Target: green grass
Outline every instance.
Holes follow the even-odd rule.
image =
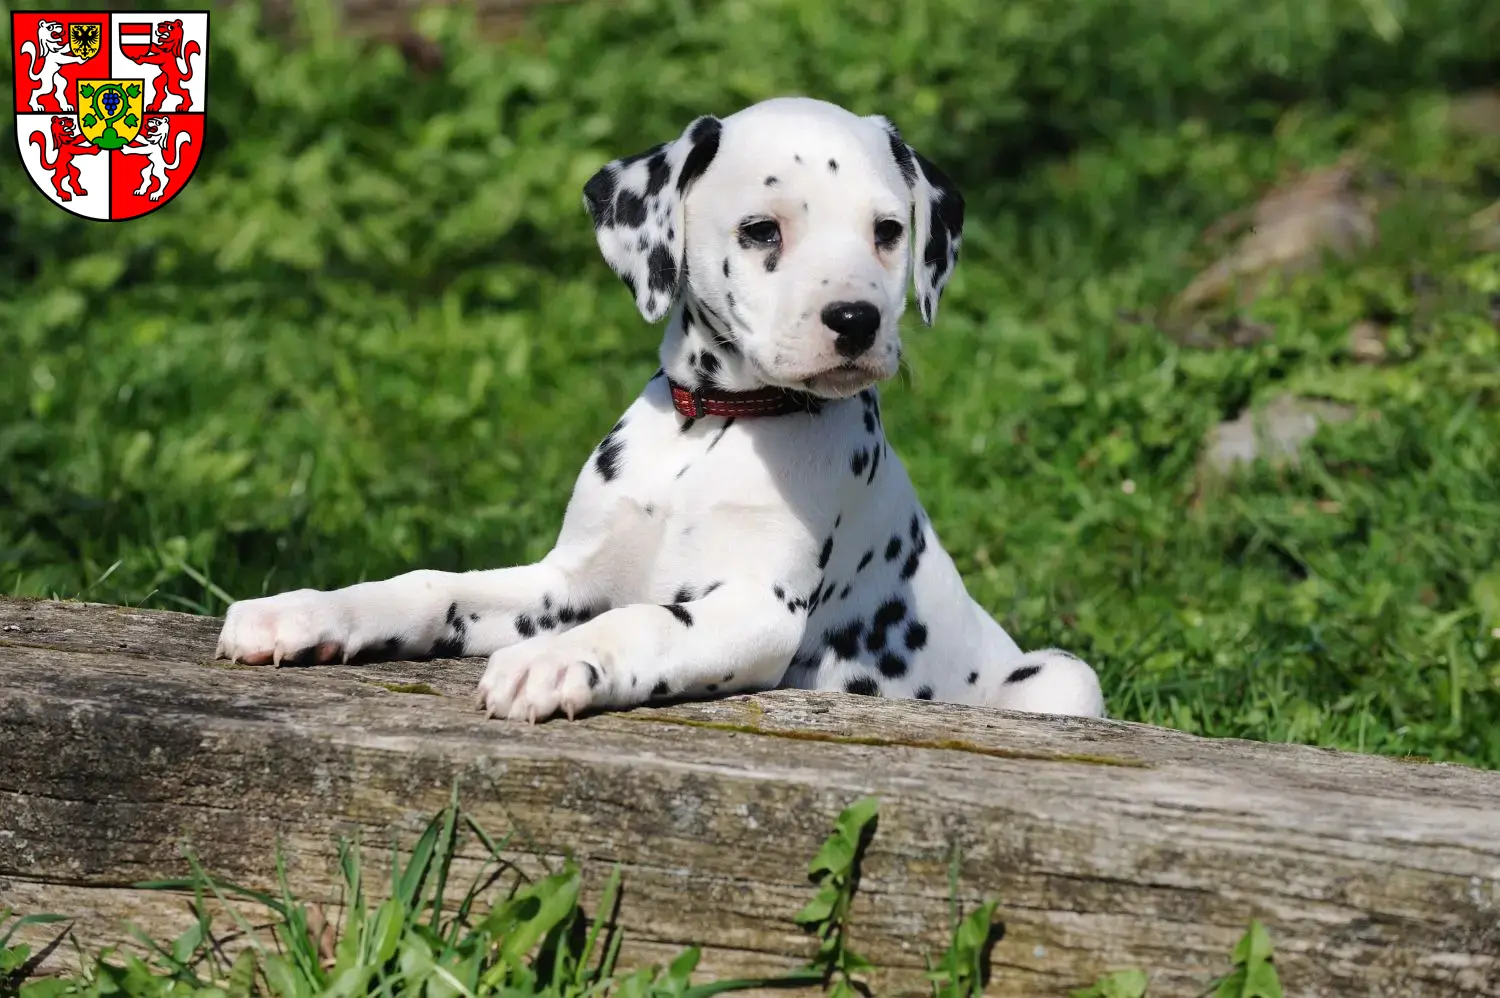
[[[13,165],[0,173],[0,211],[10,231],[0,282],[0,591],[221,612],[227,600],[303,586],[332,587],[421,567],[468,569],[535,560],[551,545],[578,466],[655,366],[656,338],[597,255],[579,195],[601,162],[674,135],[692,115],[799,90],[893,117],[913,143],[955,175],[971,203],[964,255],[935,329],[907,328],[910,376],[886,389],[887,427],[973,594],[1027,645],[1061,644],[1098,666],[1112,714],[1191,731],[1500,765],[1500,332],[1500,257],[1457,233],[1463,219],[1500,196],[1500,143],[1449,128],[1446,94],[1493,76],[1500,4],[1472,0],[1397,6],[1328,0],[1292,5],[943,0],[929,3],[632,0],[558,6],[528,36],[496,49],[443,22],[445,65],[419,74],[389,48],[363,48],[328,31],[293,51],[256,31],[247,5],[216,12],[209,145],[199,177],[169,209],[129,225],[87,226],[48,205]],[[1240,316],[1270,326],[1269,338],[1242,349],[1190,349],[1161,330],[1162,307],[1213,255],[1198,233],[1292,171],[1330,163],[1356,149],[1383,196],[1378,245],[1269,294]],[[1360,417],[1320,432],[1299,469],[1259,468],[1206,492],[1196,472],[1206,431],[1242,408],[1288,391],[1354,404]],[[1390,329],[1385,363],[1358,363],[1346,346],[1350,326],[1371,317]]]
[[[113,947],[84,956],[76,972],[38,976],[29,945],[11,943],[19,928],[65,920],[57,915],[15,916],[0,907],[0,998],[348,998],[419,995],[435,998],[594,998],[698,998],[751,988],[783,988],[844,998],[870,994],[867,976],[876,966],[851,949],[847,937],[864,854],[878,827],[878,799],[865,797],[849,804],[807,869],[816,893],[794,917],[818,942],[806,966],[776,977],[692,983],[702,951],[690,946],[669,963],[626,970],[618,961],[624,934],[617,922],[621,883],[618,867],[610,873],[592,918],[581,907],[582,870],[570,859],[541,879],[526,878],[503,855],[508,839],[496,840],[460,808],[456,790],[448,806],[433,818],[406,856],[393,852],[388,878],[377,888],[357,842],[339,844],[339,893],[332,922],[323,906],[297,897],[278,855],[278,890],[270,894],[213,878],[189,855],[190,877],[136,885],[140,888],[192,892],[195,922],[173,941],[156,940],[132,925],[133,948]],[[928,953],[926,977],[932,998],[978,998],[992,981],[990,954],[1004,937],[997,901],[985,901],[964,914],[957,905],[957,854],[950,872],[952,911],[948,947],[935,958]],[[1231,957],[1231,970],[1212,985],[1215,998],[1282,998],[1268,932],[1254,920]],[[1071,998],[1146,998],[1150,978],[1139,968],[1106,972],[1093,986],[1071,992]],[[468,845],[487,856],[462,888],[454,866]],[[257,931],[243,907],[249,901],[271,912],[270,926]],[[226,919],[235,926],[236,955],[229,959],[221,926]]]

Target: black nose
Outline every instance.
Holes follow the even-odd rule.
[[[873,343],[880,324],[881,315],[877,306],[867,301],[835,302],[825,307],[821,314],[823,324],[836,333],[835,348],[840,355],[849,358],[854,358],[867,351]]]

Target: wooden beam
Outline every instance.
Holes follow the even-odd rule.
[[[493,833],[513,832],[521,860],[575,854],[596,891],[614,863],[623,867],[626,958],[663,959],[691,942],[704,945],[704,974],[759,974],[791,968],[812,951],[791,917],[810,895],[804,869],[842,807],[866,793],[882,798],[881,818],[854,910],[852,944],[878,962],[877,994],[920,994],[923,951],[944,948],[952,848],[960,848],[960,899],[999,898],[1008,932],[994,950],[995,994],[1057,997],[1108,969],[1136,965],[1150,972],[1154,996],[1199,994],[1227,965],[1227,954],[1252,915],[1271,928],[1288,995],[1454,997],[1500,994],[1500,774],[1293,746],[1204,739],[1144,725],[1044,718],[938,704],[787,691],[528,727],[484,720],[470,699],[482,662],[396,663],[357,667],[233,668],[211,662],[219,621],[190,615],[61,602],[0,600],[0,902],[22,910],[70,913],[85,947],[121,941],[118,920],[127,916],[156,936],[173,936],[187,924],[183,899],[131,890],[130,883],[185,874],[181,846],[189,846],[215,874],[268,887],[278,839],[300,892],[330,897],[336,837],[358,833],[367,845],[408,844],[458,781],[464,805]],[[425,683],[433,693],[392,692],[406,683]]]

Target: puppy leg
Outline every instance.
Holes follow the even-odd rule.
[[[1043,714],[1094,717],[1104,717],[1105,706],[1099,681],[1093,668],[1075,656],[1056,649],[1046,649],[1025,654],[1007,663],[999,673],[998,688],[985,698],[985,703],[1003,709]]]
[[[422,570],[330,591],[305,589],[234,603],[228,608],[216,655],[252,664],[290,660],[346,661],[358,655],[381,658],[482,656],[540,633],[573,627],[602,612],[608,605],[573,585],[570,574],[544,561],[531,565],[462,573]]]
[[[570,718],[587,709],[633,707],[651,699],[688,694],[720,694],[773,688],[781,679],[801,639],[805,623],[805,613],[789,614],[770,584],[729,582],[694,601],[666,605],[634,604],[609,611],[568,633],[495,652],[479,687],[480,705],[493,717],[537,721],[561,712]]]

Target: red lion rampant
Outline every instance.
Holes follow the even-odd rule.
[[[81,197],[87,196],[88,192],[82,188],[79,168],[71,162],[75,156],[94,155],[101,151],[98,147],[90,144],[86,138],[76,131],[73,118],[54,115],[51,120],[52,143],[56,146],[56,158],[50,163],[47,158],[48,147],[47,138],[42,131],[33,131],[29,137],[30,142],[38,146],[43,169],[51,171],[53,185],[60,201],[70,201],[73,195],[63,188],[63,181],[67,179],[74,193]]]
[[[142,65],[156,65],[160,74],[154,82],[154,97],[144,109],[148,112],[159,112],[164,98],[169,94],[181,99],[177,111],[190,111],[193,99],[183,84],[193,79],[192,56],[201,54],[201,49],[195,41],[183,42],[183,23],[181,19],[157,22],[154,39],[148,51],[138,57],[127,55],[133,62]]]

